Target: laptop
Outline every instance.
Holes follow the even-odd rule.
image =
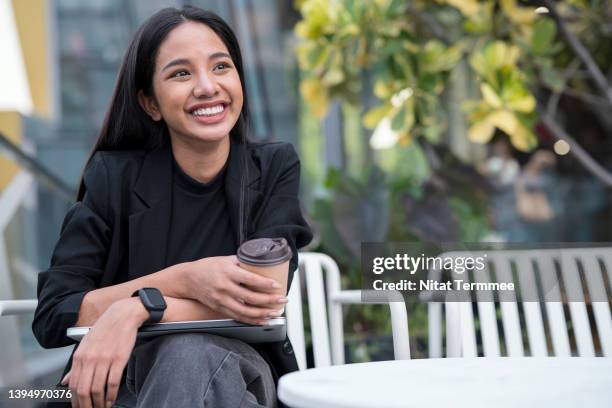
[[[142,326],[138,329],[137,339],[143,339],[162,335],[189,332],[200,332],[238,339],[248,343],[262,343],[284,341],[286,337],[286,317],[270,318],[267,325],[252,325],[236,321],[231,319],[211,320],[168,322]],[[67,329],[67,336],[73,340],[80,341],[89,331],[92,327],[72,327]]]

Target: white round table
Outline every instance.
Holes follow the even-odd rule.
[[[305,370],[288,374],[279,379],[278,393],[279,399],[292,408],[429,407],[484,408],[497,407],[534,407],[541,408],[578,407],[583,408],[612,407],[612,358],[553,357],[547,358],[453,358],[391,361],[355,364]]]

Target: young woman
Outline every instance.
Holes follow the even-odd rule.
[[[137,328],[152,317],[135,292],[143,288],[157,288],[168,305],[160,321],[193,320],[226,317],[253,324],[264,324],[269,317],[278,316],[278,310],[263,305],[286,303],[287,299],[271,293],[278,283],[240,268],[234,254],[244,240],[262,237],[285,237],[292,249],[289,282],[297,265],[297,249],[310,242],[312,235],[302,216],[297,196],[299,184],[299,161],[293,146],[283,143],[255,144],[247,141],[248,107],[241,56],[236,38],[226,23],[217,15],[191,6],[180,10],[169,8],[152,15],[138,30],[125,55],[111,103],[98,140],[84,172],[77,199],[65,218],[49,269],[39,274],[38,304],[33,323],[33,332],[43,347],[60,347],[75,343],[65,336],[70,326],[93,326],[87,336],[77,345],[61,381],[73,391],[72,406],[83,407],[136,406],[140,407],[245,406],[276,406],[275,383],[281,375],[298,368],[289,341],[252,346],[240,341],[199,333],[162,336],[144,343],[136,343]]]

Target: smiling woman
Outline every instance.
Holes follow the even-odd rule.
[[[190,176],[199,181],[207,182],[217,173],[224,162],[229,151],[229,141],[227,137],[240,115],[243,105],[243,96],[241,80],[226,46],[219,36],[209,27],[198,22],[186,22],[172,31],[160,47],[153,76],[153,85],[151,94],[147,95],[143,90],[138,91],[139,101],[152,120],[159,121],[164,120],[168,128],[173,150],[178,163]],[[217,166],[206,166],[200,153],[202,149],[208,150],[215,145],[219,152]]]
[[[32,331],[43,347],[60,347],[74,343],[65,334],[70,326],[93,326],[75,350],[61,381],[73,391],[73,407],[143,406],[150,407],[198,406],[277,406],[275,385],[282,374],[298,369],[289,340],[260,346],[200,333],[166,335],[144,343],[136,340],[137,327],[150,322],[229,318],[252,324],[265,324],[288,299],[273,294],[279,283],[241,268],[235,255],[238,247],[247,239],[285,237],[292,251],[288,283],[298,265],[297,250],[313,238],[302,216],[297,195],[299,187],[299,160],[294,148],[287,143],[251,144],[248,139],[248,105],[240,50],[233,32],[219,16],[195,7],[163,9],[142,24],[126,52],[106,118],[83,175],[76,202],[66,216],[48,269],[39,274],[38,303]],[[145,298],[159,300],[153,311]]]

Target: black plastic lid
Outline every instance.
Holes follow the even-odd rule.
[[[242,244],[238,250],[237,256],[240,261],[246,264],[257,266],[270,266],[280,264],[288,260],[292,257],[292,252],[285,238],[260,238],[247,241]]]

